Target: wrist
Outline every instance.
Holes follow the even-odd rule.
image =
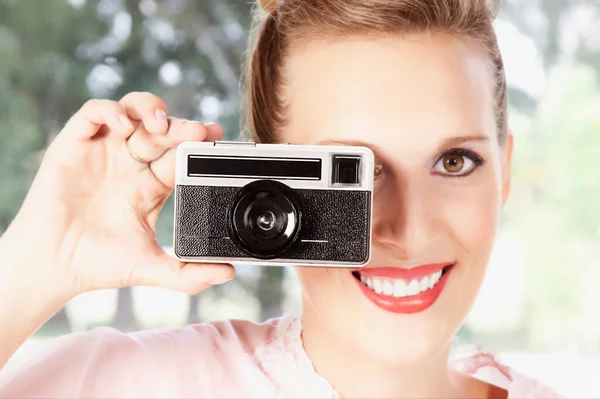
[[[76,293],[66,290],[51,276],[40,275],[37,271],[41,269],[51,270],[51,268],[35,268],[36,263],[47,261],[47,259],[36,259],[35,251],[25,250],[23,244],[23,239],[9,229],[0,238],[0,304],[6,304],[10,307],[33,309],[37,309],[41,312],[51,316],[74,297]],[[5,311],[5,307],[1,306],[0,311]]]
[[[0,238],[0,325],[6,328],[0,329],[0,370],[22,344],[40,327],[73,297],[65,291],[61,292],[57,285],[45,276],[37,274],[34,265],[44,259],[39,260],[33,255],[20,249],[22,247],[9,231]]]

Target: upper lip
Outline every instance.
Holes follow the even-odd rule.
[[[361,276],[399,279],[409,280],[415,278],[421,278],[442,270],[445,266],[452,266],[456,262],[443,262],[441,263],[436,263],[426,264],[408,268],[398,267],[369,267],[357,270],[356,270]]]

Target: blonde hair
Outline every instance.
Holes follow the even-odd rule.
[[[497,133],[499,142],[504,144],[507,134],[507,94],[505,72],[494,29],[493,22],[498,6],[497,2],[482,0],[258,0],[249,46],[248,61],[243,75],[245,91],[244,106],[244,133],[256,142],[269,143],[278,142],[278,134],[286,121],[286,107],[284,89],[283,62],[286,54],[294,43],[313,38],[326,38],[365,34],[390,34],[403,35],[430,32],[456,35],[471,39],[484,49],[491,63],[494,81],[493,93],[496,110]]]

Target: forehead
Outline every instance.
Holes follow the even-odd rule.
[[[286,60],[286,71],[289,123],[285,130],[286,139],[292,142],[303,143],[342,139],[366,141],[378,145],[406,145],[406,141],[417,140],[424,144],[461,133],[495,134],[495,129],[491,71],[489,65],[478,46],[468,41],[444,35],[420,35],[403,38],[377,38],[357,37],[340,40],[310,41],[294,48]]]

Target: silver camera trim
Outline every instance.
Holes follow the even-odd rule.
[[[281,182],[293,189],[312,189],[354,191],[373,191],[374,178],[373,173],[366,172],[374,169],[374,154],[368,147],[360,146],[330,145],[261,144],[252,142],[224,141],[215,142],[184,142],[177,147],[176,161],[175,185],[241,187],[265,177],[259,176],[248,178],[235,176],[227,177],[188,176],[188,156],[193,155],[228,157],[234,158],[239,157],[251,157],[259,159],[269,158],[288,159],[321,159],[321,179],[300,178],[296,179],[287,177],[283,178],[269,177],[267,179]],[[365,262],[314,261],[281,259],[265,260],[261,259],[247,258],[180,257],[175,252],[175,257],[185,262],[204,263],[229,263],[235,265],[276,266],[314,266],[348,268],[357,268],[364,267],[371,260],[372,244],[372,227],[369,231],[369,255]],[[331,184],[332,166],[333,155],[359,155],[361,159],[361,168],[359,172],[359,184]],[[371,201],[369,216],[371,223],[373,215],[373,206]],[[177,194],[174,198],[174,209],[177,210]],[[176,236],[176,223],[174,223],[174,240]]]

